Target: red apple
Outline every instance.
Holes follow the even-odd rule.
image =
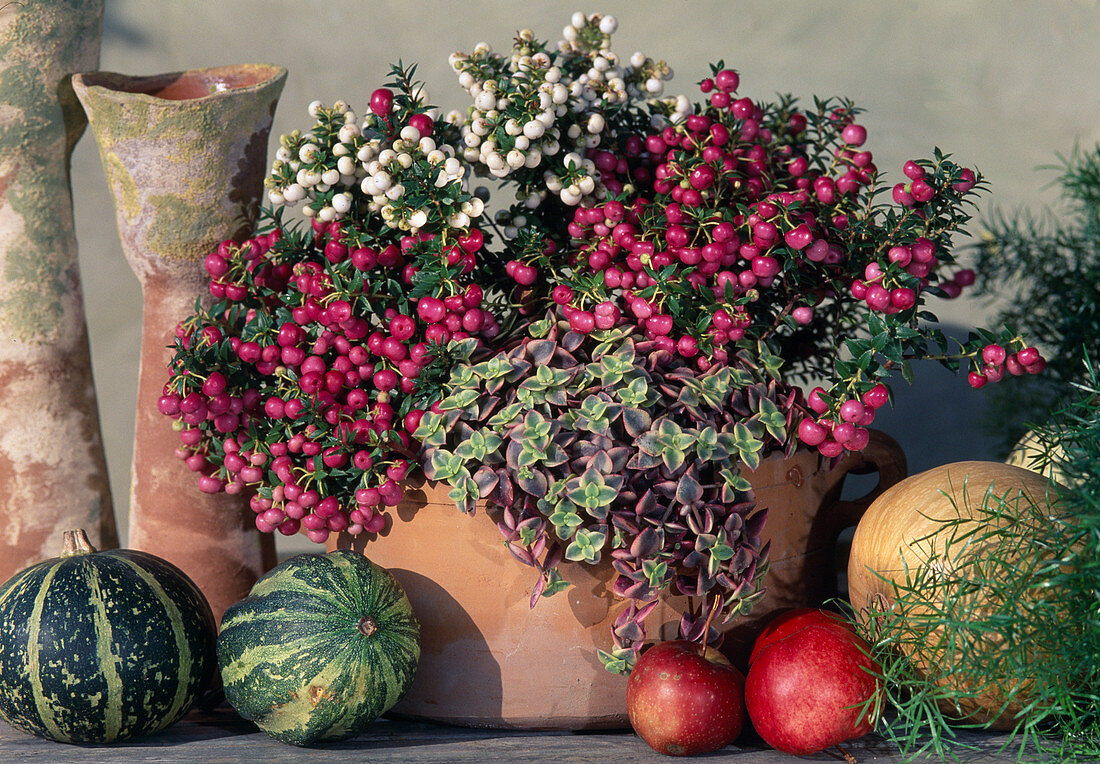
[[[865,704],[878,693],[877,675],[882,671],[869,654],[869,646],[846,622],[826,610],[799,609],[781,615],[767,625],[754,644],[745,685],[747,711],[757,733],[773,749],[796,755],[811,754],[850,739],[861,737],[874,729],[875,713],[862,714]]]
[[[757,635],[747,664],[751,666],[758,654],[767,647],[812,623],[817,623],[833,627],[840,627],[854,633],[853,627],[839,615],[833,612],[816,608],[797,608],[784,611],[772,618]]]
[[[626,695],[628,715],[635,732],[657,751],[670,755],[689,756],[721,749],[730,743],[740,734],[744,721],[744,676],[720,653],[710,646],[703,651],[698,644],[684,640],[659,642],[642,654],[629,678]]]

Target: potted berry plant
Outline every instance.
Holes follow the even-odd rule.
[[[879,469],[883,486],[904,476],[904,459],[887,438],[867,429],[889,397],[889,380],[919,358],[980,368],[985,345],[1025,350],[1014,334],[977,332],[961,343],[949,343],[924,305],[929,297],[955,295],[974,275],[955,266],[950,247],[982,178],[944,155],[908,162],[892,191],[874,164],[856,106],[842,99],[762,102],[740,94],[739,74],[719,62],[700,84],[700,99],[663,95],[671,68],[640,53],[622,59],[612,51],[613,17],[577,13],[555,47],[522,30],[503,56],[484,44],[450,59],[470,108],[443,116],[431,109],[410,70],[397,66],[362,120],[345,104],[310,106],[313,128],[284,136],[267,182],[272,208],[267,226],[246,242],[227,242],[206,259],[214,300],[181,325],[162,410],[179,422],[181,451],[206,491],[251,492],[257,527],[362,551],[403,580],[424,627],[422,670],[397,711],[457,723],[574,728],[625,724],[624,679],[645,640],[678,635],[712,644],[759,603],[799,604],[822,579],[831,540],[866,504],[837,501],[843,476],[850,469]],[[470,186],[473,175],[486,176],[511,203],[489,212],[490,192]],[[785,513],[799,516],[790,540],[776,538]]]

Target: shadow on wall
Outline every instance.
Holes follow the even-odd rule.
[[[127,24],[123,18],[118,14],[107,12],[104,16],[102,37],[104,46],[122,46],[130,48],[144,48],[150,44],[150,39],[139,27]]]

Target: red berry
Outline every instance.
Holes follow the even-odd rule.
[[[982,359],[986,364],[999,365],[1003,364],[1006,359],[1006,352],[1004,348],[997,344],[989,344],[982,349]]]
[[[910,160],[904,163],[902,170],[908,179],[913,180],[917,180],[925,178],[925,171],[915,160]]]
[[[852,123],[845,126],[841,133],[841,138],[848,146],[860,146],[866,141],[867,135],[866,127]]]
[[[1016,376],[1024,375],[1026,372],[1023,364],[1019,362],[1017,354],[1012,354],[1006,357],[1005,367],[1009,374]]]
[[[865,414],[865,408],[863,403],[854,399],[850,399],[841,404],[839,413],[841,418],[844,422],[856,423],[863,419]]]
[[[671,331],[673,327],[673,319],[671,315],[665,314],[654,314],[645,320],[645,327],[648,332],[652,332],[655,335],[668,335]]]
[[[870,434],[868,430],[863,427],[856,427],[853,433],[844,444],[844,447],[850,451],[861,451],[869,444]]]
[[[807,417],[800,423],[798,431],[799,438],[807,445],[812,447],[817,446],[824,442],[828,436],[828,431],[818,423]]]
[[[434,121],[429,115],[422,113],[418,113],[409,116],[408,124],[416,129],[422,137],[430,136],[434,128]],[[373,96],[372,98],[372,111],[373,109]]]
[[[865,406],[875,409],[880,408],[888,403],[889,399],[889,390],[884,384],[878,383],[873,387],[862,395],[861,399]]]
[[[517,262],[513,269],[512,276],[517,283],[524,286],[528,286],[534,283],[537,277],[537,270],[532,266]]]
[[[829,405],[824,399],[825,390],[820,387],[814,387],[807,397],[807,403],[812,410],[819,414],[825,413],[829,409]]]
[[[752,259],[752,273],[757,277],[762,279],[772,277],[778,274],[780,269],[780,263],[776,258],[769,256],[759,256]]]
[[[386,88],[377,88],[371,95],[369,104],[371,112],[380,117],[386,117],[391,113],[393,102],[393,92]]]
[[[704,190],[711,187],[714,183],[716,179],[716,174],[714,169],[708,165],[702,165],[693,169],[689,177],[689,182],[693,189]]]
[[[906,188],[904,184],[898,183],[893,187],[892,196],[894,202],[901,206],[908,207],[913,206],[915,200],[911,193]]]
[[[935,195],[935,189],[924,180],[915,180],[910,184],[909,193],[916,202],[923,203],[931,200]]]
[[[685,335],[680,337],[676,344],[676,349],[679,354],[686,358],[691,358],[697,355],[698,351],[697,342],[693,336]]]
[[[212,371],[202,385],[202,391],[206,396],[211,397],[221,394],[226,389],[227,381],[224,375],[218,371]]]
[[[815,180],[813,185],[815,194],[822,204],[833,204],[836,199],[836,184],[831,178],[821,177]]]
[[[554,287],[551,293],[552,300],[559,305],[564,305],[569,303],[572,301],[574,294],[572,289],[566,285],[559,285]]]
[[[595,318],[592,312],[581,310],[576,310],[569,318],[569,323],[571,330],[579,334],[589,334],[595,327]]]
[[[447,311],[444,302],[437,297],[422,297],[417,303],[417,312],[419,317],[427,323],[432,324],[436,324],[443,320]]]
[[[810,245],[813,239],[813,235],[808,225],[803,223],[784,234],[784,239],[786,244],[793,249],[800,250]]]
[[[976,183],[976,177],[974,171],[968,168],[963,168],[960,172],[958,181],[952,185],[953,189],[960,193],[965,193],[971,189]]]
[[[403,314],[399,314],[391,319],[389,325],[389,331],[394,338],[402,342],[411,338],[415,332],[416,328],[415,320],[408,316]]]
[[[970,269],[962,269],[954,275],[953,280],[961,287],[967,287],[973,285],[976,280],[976,274],[974,270]]]
[[[225,258],[216,252],[213,252],[206,256],[204,263],[205,270],[213,278],[219,278],[225,275],[229,269],[229,265]]]
[[[902,246],[894,246],[889,249],[887,255],[889,261],[898,265],[903,268],[910,264],[912,258],[912,254],[908,247]]]
[[[890,296],[891,305],[901,311],[911,309],[916,303],[916,294],[912,289],[905,287],[898,287],[891,291]]]
[[[478,228],[472,228],[466,233],[458,237],[458,244],[461,249],[468,253],[476,253],[481,247],[483,243],[483,234]]]
[[[891,294],[886,288],[879,284],[873,284],[866,287],[866,294],[864,298],[868,306],[874,310],[882,311],[891,305]]]
[[[729,93],[737,90],[739,86],[739,76],[736,71],[729,69],[723,69],[716,74],[714,78],[714,84],[722,91]]]
[[[1021,365],[1026,367],[1034,365],[1042,359],[1039,352],[1035,347],[1026,347],[1015,355]]]

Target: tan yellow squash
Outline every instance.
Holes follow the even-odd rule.
[[[1016,671],[1012,677],[1000,676],[984,667],[1032,665],[1042,657],[1031,653],[1027,641],[1009,637],[985,625],[992,613],[1008,613],[1009,620],[1027,630],[1027,600],[1035,595],[1022,580],[1019,587],[985,585],[990,581],[1004,581],[1029,551],[1029,544],[1014,535],[1024,533],[1019,516],[1040,522],[1058,511],[1048,479],[1024,468],[1002,463],[973,461],[944,465],[910,477],[887,490],[872,505],[859,523],[854,537],[848,571],[850,601],[860,617],[902,632],[897,641],[918,670],[945,689],[944,713],[1008,730],[1028,699],[1027,684]],[[1010,601],[1005,592],[1025,592],[1017,601]],[[982,628],[968,629],[967,619],[983,623]],[[997,652],[1016,650],[1010,660]]]

